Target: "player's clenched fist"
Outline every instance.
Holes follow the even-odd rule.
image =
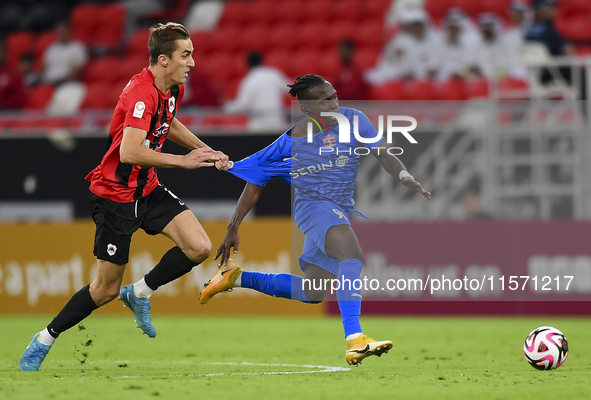
[[[192,151],[183,157],[183,161],[181,167],[187,169],[195,169],[203,167],[209,167],[214,166],[214,163],[220,160],[219,156],[215,155],[213,150],[210,148],[201,148]]]
[[[227,171],[229,169],[233,166],[233,162],[229,161],[229,157],[227,155],[220,151],[215,151],[213,152],[214,156],[220,157],[219,158],[219,160],[215,162],[215,167],[219,170],[223,171]]]

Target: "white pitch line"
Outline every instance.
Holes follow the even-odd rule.
[[[312,365],[280,364],[254,363],[243,362],[241,363],[233,363],[211,362],[207,364],[214,365],[241,366],[279,367],[300,368],[309,368],[314,370],[300,371],[280,371],[258,372],[254,372],[250,373],[246,372],[238,373],[210,373],[202,374],[202,373],[175,375],[168,375],[168,377],[197,377],[226,376],[249,376],[272,375],[303,374],[350,371],[350,368],[332,366]],[[140,376],[131,376],[123,375],[125,376],[111,377],[111,379],[132,379],[143,378]]]

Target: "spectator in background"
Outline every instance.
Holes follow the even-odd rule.
[[[4,42],[0,42],[0,109],[19,109],[24,103],[25,97],[25,93],[22,75],[17,71],[8,63],[7,56],[6,47]]]
[[[369,86],[364,80],[362,71],[354,61],[355,43],[350,39],[344,39],[339,44],[340,69],[337,74],[331,81],[334,88],[338,93],[341,100],[364,100],[368,99],[369,91]]]
[[[426,13],[422,9],[412,8],[404,11],[402,15],[403,30],[394,37],[387,45],[377,66],[366,74],[366,78],[370,83],[378,85],[388,81],[401,78],[412,79],[425,79],[434,76],[438,65],[437,53],[441,45],[441,38],[428,26]]]
[[[529,8],[527,4],[520,0],[516,0],[511,3],[510,10],[511,25],[505,30],[505,37],[510,46],[519,48],[524,44],[525,35],[531,24],[531,17]]]
[[[558,56],[574,54],[574,47],[565,40],[562,35],[558,32],[554,26],[553,21],[556,15],[556,9],[557,3],[553,0],[538,0],[534,3],[535,17],[535,21],[527,31],[525,39],[528,41],[540,42],[546,46],[551,55]]]
[[[29,87],[37,85],[40,81],[40,77],[38,73],[34,71],[34,55],[30,53],[26,53],[21,56],[19,65],[20,71],[23,77],[25,86]]]
[[[185,104],[190,105],[195,105],[201,107],[216,107],[220,106],[219,98],[210,84],[207,76],[196,66],[192,68],[191,72],[188,78],[188,100],[184,101]]]
[[[286,126],[283,103],[287,85],[291,83],[281,71],[273,67],[264,66],[262,55],[257,52],[251,52],[247,57],[249,71],[240,83],[236,99],[228,102],[224,106],[224,111],[230,113],[247,113],[249,117],[248,130],[257,132],[268,131],[282,131]]]
[[[43,82],[56,85],[69,81],[74,81],[78,79],[79,75],[87,60],[86,50],[83,44],[77,41],[71,39],[70,28],[67,22],[60,22],[56,27],[57,41],[47,48],[44,55],[44,59]]]
[[[470,18],[466,14],[462,9],[458,8],[452,8],[448,10],[445,16],[445,22],[454,21],[461,29],[460,37],[459,38],[462,45],[472,48],[480,43],[481,34],[478,28]]]
[[[464,23],[465,15],[457,13],[447,13],[445,20],[445,37],[441,49],[439,59],[439,66],[437,76],[438,80],[459,79],[463,79],[468,77],[469,71],[474,70],[474,60],[473,56],[475,45],[474,41],[469,40],[465,40],[464,29]]]
[[[519,47],[517,44],[508,42],[503,34],[501,30],[501,21],[493,13],[485,13],[480,16],[479,20],[482,36],[481,44],[476,48],[475,55],[476,73],[490,79],[500,79],[510,78],[528,80],[528,73],[525,67],[521,63],[519,56]]]

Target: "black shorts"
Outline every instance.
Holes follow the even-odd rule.
[[[175,216],[188,209],[185,203],[160,183],[149,195],[131,203],[120,203],[92,194],[90,200],[93,219],[96,225],[96,229],[93,254],[99,259],[118,264],[128,264],[131,236],[140,228],[150,235],[159,234]]]

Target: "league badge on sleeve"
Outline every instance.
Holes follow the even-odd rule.
[[[133,115],[133,117],[140,118],[142,118],[145,110],[145,103],[141,101],[138,101],[135,105]]]

